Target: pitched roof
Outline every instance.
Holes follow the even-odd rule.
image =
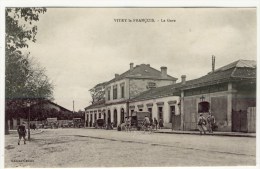
[[[217,69],[213,72],[215,72],[227,70],[233,68],[256,68],[256,61],[252,60],[238,60],[236,61],[231,63],[227,65]]]
[[[49,100],[46,100],[42,101],[32,105],[30,106],[32,107],[42,104],[48,103],[58,107],[62,110],[64,111],[68,111],[72,113],[73,112],[69,110],[53,102]]]
[[[256,79],[256,61],[250,60],[239,60],[232,63],[222,67],[218,69],[213,72],[211,72],[206,75],[196,79],[192,80],[186,82],[186,84],[181,86],[182,89],[194,88],[209,85],[226,82],[234,80],[251,79]]]
[[[90,105],[86,107],[85,106],[85,110],[89,109],[96,108],[104,107],[105,105],[105,100],[103,100],[105,99],[101,100]]]
[[[132,70],[129,70],[114,78],[107,83],[109,83],[120,80],[126,78],[132,78],[148,79],[153,79],[170,80],[177,80],[177,78],[175,78],[169,75],[166,76],[168,77],[163,77],[161,76],[161,72],[153,68],[146,64],[136,65]]]
[[[206,75],[199,78],[187,81],[186,80],[186,84],[178,83],[171,85],[155,88],[149,90],[141,93],[132,99],[130,100],[133,101],[144,100],[163,97],[170,96],[180,96],[180,89],[187,89],[205,86],[208,85],[213,85],[217,83],[221,83],[227,81],[235,80],[250,79],[255,79],[256,77],[256,62],[251,60],[239,60],[232,63],[222,67],[213,72],[211,72]]]
[[[178,84],[174,84],[160,87],[150,89],[150,90],[143,92],[138,95],[130,100],[131,101],[147,100],[150,99],[158,98],[170,96],[178,96],[180,95],[180,91],[177,88],[182,84],[180,83],[176,83]]]
[[[252,79],[256,79],[256,61],[250,60],[239,60],[232,63],[222,67],[218,69],[213,72],[211,72],[206,75],[199,78],[187,81],[186,82],[185,84],[179,83],[174,84],[151,89],[141,93],[135,97],[131,99],[130,98],[130,102],[136,101],[145,100],[170,96],[180,96],[180,90],[183,89],[189,89],[194,88],[221,83],[230,81],[235,80]],[[93,108],[95,108],[105,106],[105,101],[104,103],[95,105],[91,105],[87,107],[88,109]]]
[[[106,85],[107,83],[108,82],[104,82],[100,83],[94,86],[94,88],[102,86],[100,87],[102,87]]]

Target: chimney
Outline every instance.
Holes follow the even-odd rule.
[[[133,70],[134,64],[135,63],[130,63],[130,70]]]
[[[119,77],[119,74],[115,74],[115,78]]]
[[[161,76],[165,78],[167,77],[167,67],[162,66],[161,69]]]
[[[216,71],[215,70],[215,57],[216,56],[212,55],[212,72]]]
[[[181,84],[185,84],[186,82],[186,75],[182,75],[181,77],[182,81],[181,79]]]

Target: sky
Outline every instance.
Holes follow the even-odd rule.
[[[54,84],[54,102],[70,110],[73,110],[73,99],[75,102],[75,111],[82,110],[90,104],[91,98],[89,91],[96,84],[113,79],[116,73],[121,74],[129,69],[129,65],[132,61],[135,66],[143,63],[159,70],[161,66],[166,66],[169,75],[178,78],[178,83],[182,75],[186,75],[188,80],[194,79],[206,74],[211,71],[211,58],[213,54],[216,58],[216,68],[220,67],[240,59],[251,60],[256,60],[256,8],[47,8],[47,12],[40,16],[39,22],[37,22],[38,30],[37,39],[36,43],[30,43],[28,49],[33,57],[37,58],[42,67],[46,68],[46,73]],[[156,22],[115,22],[115,19],[154,19]],[[174,20],[176,22],[167,22],[167,19]],[[166,22],[161,22],[161,20],[166,20]]]

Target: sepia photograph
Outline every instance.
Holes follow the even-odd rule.
[[[257,166],[256,120],[257,72],[257,7],[40,7],[7,7],[5,9],[5,42],[4,107],[5,117],[3,121],[4,134],[4,168],[62,168],[125,167],[204,167]]]

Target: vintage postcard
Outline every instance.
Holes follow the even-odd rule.
[[[142,167],[213,167],[248,166],[257,167],[256,152],[256,132],[257,28],[257,7],[251,7],[137,7],[34,7],[5,6],[5,13],[5,104],[4,162],[4,168],[41,168]]]

